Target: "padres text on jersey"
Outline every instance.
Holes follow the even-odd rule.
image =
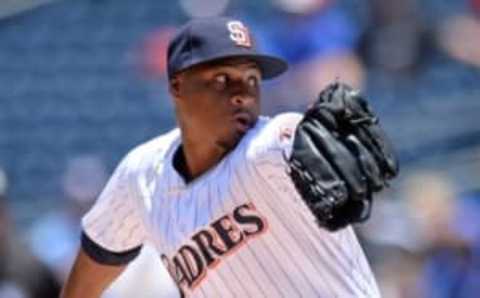
[[[183,295],[187,297],[345,297],[380,297],[377,286],[364,254],[351,227],[332,233],[319,228],[310,212],[297,193],[286,172],[285,156],[289,155],[292,142],[292,133],[302,116],[298,114],[288,113],[271,118],[261,117],[254,128],[245,135],[236,148],[214,167],[190,183],[186,183],[172,165],[172,158],[181,141],[180,132],[176,129],[136,148],[123,159],[93,208],[87,213],[82,222],[85,233],[99,245],[113,252],[121,252],[138,246],[147,241],[153,242],[159,255]]]

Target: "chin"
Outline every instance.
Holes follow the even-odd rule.
[[[224,150],[229,151],[233,150],[238,144],[247,132],[237,131],[236,131],[233,133],[228,137],[218,140],[217,145],[224,149]]]

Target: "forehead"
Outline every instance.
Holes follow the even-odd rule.
[[[239,72],[250,71],[256,71],[260,72],[260,68],[255,61],[245,58],[227,58],[225,59],[218,60],[211,62],[205,63],[194,67],[191,69],[192,73],[197,73],[197,74],[214,72],[220,70],[241,71]]]

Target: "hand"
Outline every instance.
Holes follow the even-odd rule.
[[[349,224],[366,220],[370,216],[372,204],[372,194],[381,190],[386,186],[388,181],[398,174],[398,163],[392,147],[377,118],[362,95],[347,85],[338,82],[330,85],[321,92],[316,102],[308,109],[296,130],[292,153],[289,160],[290,176],[296,188],[317,219],[319,225],[330,230],[336,230],[344,227]]]

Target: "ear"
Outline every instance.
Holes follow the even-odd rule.
[[[179,76],[175,76],[171,78],[169,82],[169,91],[171,95],[175,98],[177,98],[179,97],[181,93],[180,88],[181,90],[181,79]]]

